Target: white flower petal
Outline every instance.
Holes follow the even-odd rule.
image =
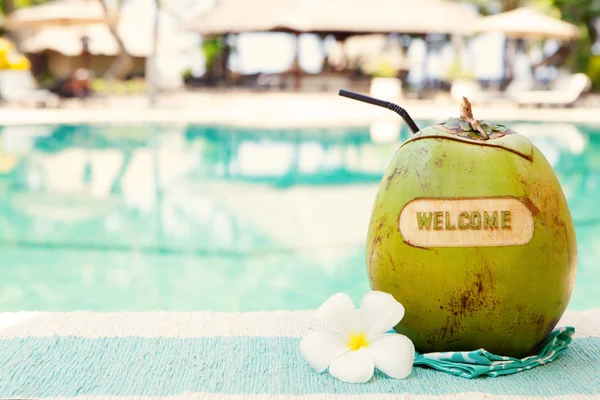
[[[345,334],[356,333],[359,328],[358,312],[349,296],[344,293],[337,293],[331,297],[316,310],[315,317],[335,331]]]
[[[403,317],[405,312],[404,308],[399,302],[395,300],[393,296],[387,293],[376,291],[371,291],[364,296],[362,302],[360,310],[360,324],[361,330],[365,332],[369,338],[382,334],[388,331],[398,324]]]
[[[372,377],[374,370],[374,363],[369,353],[364,347],[357,351],[350,351],[335,359],[329,367],[329,371],[331,375],[345,382],[352,383],[365,383]]]
[[[331,331],[316,331],[310,333],[303,338],[300,344],[300,350],[303,357],[311,367],[320,373],[326,369],[334,360],[345,352],[350,350],[347,348],[348,337],[340,333]]]
[[[381,371],[393,378],[402,379],[406,378],[411,372],[414,361],[415,349],[411,340],[407,336],[396,334],[385,334],[377,337],[371,340],[368,349],[376,367]]]

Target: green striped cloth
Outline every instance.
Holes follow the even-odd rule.
[[[480,376],[489,376],[494,377],[511,374],[530,369],[553,361],[568,348],[575,330],[572,326],[558,328],[553,331],[539,348],[538,354],[520,359],[510,357],[494,355],[483,349],[464,352],[447,352],[416,354],[414,365],[421,366],[427,366],[447,373],[466,378],[474,378]]]

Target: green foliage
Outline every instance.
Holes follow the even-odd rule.
[[[15,0],[16,6],[18,8],[28,7],[43,4],[49,1],[50,0]]]
[[[18,9],[43,4],[48,2],[51,0],[0,0],[0,9],[4,15],[13,8]]]
[[[389,78],[397,77],[399,71],[394,67],[392,63],[389,59],[385,57],[381,57],[378,62],[372,74],[374,77],[378,77]]]
[[[598,90],[600,89],[600,56],[591,56],[588,63],[586,73],[592,81],[593,89]]]
[[[147,89],[145,79],[137,78],[120,81],[108,82],[102,78],[97,78],[92,81],[92,90],[97,93],[108,94],[117,94],[121,95],[128,94],[137,94],[144,93]]]
[[[218,38],[204,39],[202,44],[202,48],[205,59],[205,67],[207,71],[211,70],[213,64],[217,56],[225,49],[226,44],[224,38],[220,37]]]
[[[554,0],[466,0],[476,6],[481,14],[485,16],[498,12],[510,11],[519,7],[526,6],[532,7],[542,12],[551,14],[554,9]]]
[[[46,73],[46,74],[37,75],[36,78],[38,85],[42,87],[48,87],[52,85],[55,81],[55,78],[51,75]]]
[[[103,93],[107,91],[107,85],[104,79],[102,78],[97,78],[92,81],[92,90],[97,93]]]
[[[597,18],[600,17],[600,1],[596,0],[552,0],[554,5],[561,11],[562,19],[577,25],[581,27],[582,35],[578,42],[573,61],[574,67],[576,71],[582,72],[588,69],[591,58],[591,47],[597,36],[597,32],[594,23]]]
[[[590,37],[589,30],[585,27],[581,27],[582,35],[577,43],[577,45],[574,53],[572,56],[571,65],[574,70],[578,72],[584,72],[588,67],[589,63],[591,59],[591,50],[592,42]]]
[[[463,80],[475,80],[476,76],[474,72],[463,67],[459,59],[455,59],[451,66],[446,72],[444,76],[444,79],[449,82],[460,79]]]

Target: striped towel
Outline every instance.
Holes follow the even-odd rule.
[[[464,379],[428,368],[415,368],[407,380],[394,380],[378,372],[367,384],[348,384],[331,377],[328,373],[318,374],[307,365],[299,351],[299,340],[311,329],[320,329],[311,312],[197,313],[152,312],[148,313],[0,313],[0,398],[122,399],[126,398],[147,399],[163,396],[172,399],[246,399],[251,400],[292,398],[296,400],[349,399],[373,398],[378,399],[406,398],[415,399],[444,396],[454,398],[524,398],[553,396],[557,399],[600,398],[600,309],[583,312],[567,312],[560,325],[575,326],[576,332],[568,350],[556,361],[529,371],[499,378]]]

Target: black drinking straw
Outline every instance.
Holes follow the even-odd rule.
[[[339,91],[339,95],[345,97],[371,104],[386,108],[391,110],[395,112],[401,116],[408,126],[413,133],[417,133],[420,129],[418,127],[410,116],[405,109],[393,103],[368,96],[349,91],[343,90],[343,89]]]

